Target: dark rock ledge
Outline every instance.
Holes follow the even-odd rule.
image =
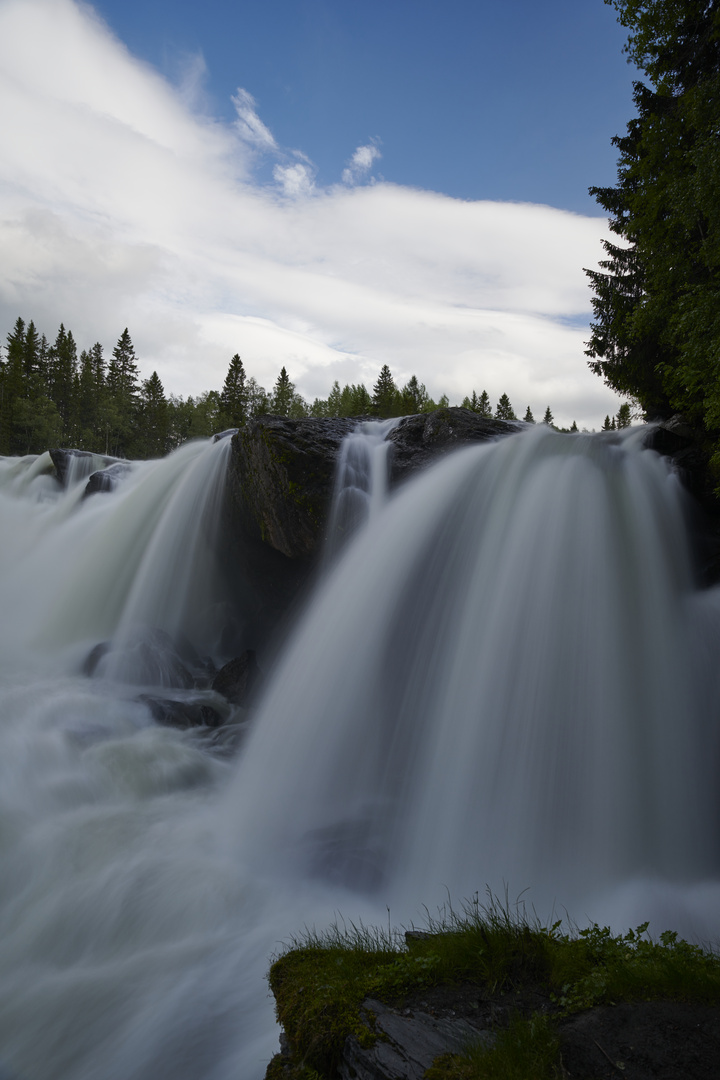
[[[595,1006],[555,1021],[560,1045],[560,1074],[570,1080],[615,1080],[622,1076],[643,1080],[717,1080],[720,1049],[720,1009],[716,1006],[686,1002],[658,1000]],[[366,998],[360,1011],[369,1031],[379,1037],[371,1046],[362,1046],[352,1034],[347,1036],[338,1068],[331,1077],[320,1073],[322,1080],[423,1080],[426,1071],[441,1057],[462,1052],[472,1041],[492,1046],[498,1031],[506,1027],[512,1015],[551,1014],[558,1012],[549,995],[538,992],[499,993],[489,998],[478,984],[426,988],[391,1006]],[[303,1064],[298,1064],[285,1037],[281,1036],[282,1051],[269,1064],[265,1080],[304,1080]],[[452,1077],[452,1069],[442,1075]]]

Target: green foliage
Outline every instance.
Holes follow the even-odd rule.
[[[509,399],[508,395],[504,393],[501,395],[496,408],[495,417],[498,419],[509,421],[517,419]]]
[[[425,1080],[557,1080],[565,1075],[559,1062],[559,1041],[548,1017],[536,1014],[527,1018],[517,1015],[512,1018],[507,1028],[498,1032],[495,1041],[490,1046],[480,1040],[461,1055],[445,1055],[438,1059],[425,1074]]]
[[[430,399],[428,393],[424,384],[420,383],[415,375],[412,375],[408,382],[400,393],[399,410],[399,415],[411,415],[424,412]]]
[[[228,428],[239,427],[244,423],[248,412],[248,394],[246,386],[246,375],[243,363],[238,352],[231,359],[230,363],[220,396],[220,409],[219,422],[223,430]]]
[[[535,420],[529,405],[528,404],[524,418],[524,421],[528,423],[535,423]]]
[[[138,400],[138,434],[135,441],[135,453],[144,458],[162,457],[168,450],[170,445],[170,415],[162,384],[157,374],[154,370],[151,377],[143,382]]]
[[[271,400],[271,410],[273,414],[280,416],[288,416],[295,396],[295,386],[291,381],[285,367],[283,366],[275,384]]]
[[[436,403],[414,373],[399,391],[387,364],[382,367],[372,395],[363,383],[341,385],[335,380],[327,399],[316,398],[311,406],[299,395],[284,366],[270,395],[252,376],[247,376],[239,352],[232,356],[221,392],[211,390],[186,398],[166,394],[156,371],[143,381],[129,330],[124,328],[107,363],[100,342],[78,354],[73,335],[62,324],[51,347],[33,324],[18,318],[6,341],[4,358],[0,352],[0,454],[40,453],[54,443],[112,455],[134,457],[156,456],[170,451],[189,439],[207,437],[229,427],[238,427],[250,419],[268,413],[297,418],[308,416],[325,417],[398,416],[429,412],[450,405],[446,394]],[[474,392],[463,400],[463,406],[486,418],[493,415],[488,391]],[[497,407],[504,416],[515,418],[508,397],[503,394]]]
[[[628,122],[626,134],[613,140],[619,151],[618,184],[614,187],[590,189],[611,217],[610,227],[618,242],[605,242],[606,256],[599,271],[589,271],[595,316],[588,348],[591,368],[616,390],[640,404],[649,418],[680,411],[708,436],[709,449],[718,448],[720,437],[720,208],[717,197],[720,174],[720,148],[716,134],[720,125],[720,9],[705,0],[608,0],[618,13],[619,20],[630,32],[626,51],[649,81],[635,83],[634,98],[637,114]]]
[[[372,405],[374,413],[381,418],[387,418],[398,415],[399,396],[398,391],[389,367],[386,363],[381,369],[378,379],[373,388]]]
[[[599,1004],[660,999],[720,1004],[720,956],[679,939],[675,933],[662,933],[657,941],[649,938],[647,923],[621,936],[595,924],[580,931],[563,932],[561,921],[548,927],[528,918],[523,907],[490,897],[484,905],[476,897],[456,912],[450,907],[436,919],[428,916],[426,929],[409,935],[361,926],[333,927],[323,935],[312,932],[297,940],[272,964],[269,977],[279,1016],[293,1050],[295,1065],[314,1070],[323,1078],[334,1075],[346,1036],[352,1034],[367,1046],[376,1036],[361,1019],[360,1006],[365,996],[396,1003],[413,991],[439,984],[475,984],[485,996],[527,988],[534,994],[540,989],[555,1001],[555,1015],[561,1016]],[[497,1029],[491,1045],[470,1046],[466,1053],[437,1059],[427,1080],[549,1079],[561,1075],[554,1024],[546,1014],[532,1013],[515,1017],[507,1028]]]

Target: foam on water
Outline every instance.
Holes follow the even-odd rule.
[[[695,592],[678,482],[658,457],[617,439],[561,436],[542,429],[460,452],[404,487],[358,533],[326,576],[273,675],[247,741],[232,758],[195,733],[157,727],[127,670],[91,680],[78,673],[89,648],[103,640],[128,643],[139,623],[213,652],[213,630],[206,615],[222,593],[213,539],[230,443],[188,445],[161,462],[137,463],[113,491],[82,500],[82,479],[61,492],[46,457],[0,462],[0,1073],[14,1080],[250,1080],[261,1077],[278,1040],[264,976],[272,952],[303,924],[323,925],[338,910],[350,919],[411,921],[428,905],[491,888],[527,894],[542,918],[567,906],[573,919],[610,919],[620,929],[650,917],[656,933],[670,926],[705,938],[719,935],[718,752],[719,592]]]

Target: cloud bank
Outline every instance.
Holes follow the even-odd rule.
[[[313,163],[301,152],[279,147],[250,92],[240,87],[233,99],[238,118],[228,125],[198,110],[201,94],[173,86],[128,52],[90,8],[70,0],[0,0],[0,146],[0,329],[6,333],[20,314],[52,337],[63,320],[83,347],[99,340],[109,349],[126,325],[131,331],[144,377],[156,368],[167,391],[184,394],[221,387],[231,355],[238,351],[257,380],[270,388],[283,364],[305,397],[326,396],[333,380],[372,383],[385,362],[401,384],[414,372],[436,398],[445,391],[453,402],[486,388],[494,402],[505,391],[519,413],[529,404],[537,415],[550,403],[557,421],[597,427],[618,402],[585,366],[589,292],[582,266],[596,266],[607,222],[539,205],[464,201],[372,180],[371,171],[380,154],[375,140],[354,150],[330,188],[317,188]]]

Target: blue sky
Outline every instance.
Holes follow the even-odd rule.
[[[320,184],[335,183],[354,148],[375,138],[383,155],[376,172],[391,182],[436,191],[464,199],[493,199],[538,202],[586,213],[600,212],[587,192],[589,186],[615,183],[615,155],[609,139],[623,130],[629,115],[633,73],[621,51],[627,34],[617,23],[614,11],[599,0],[489,0],[263,0],[188,2],[184,0],[102,0],[94,5],[133,52],[149,61],[173,81],[182,82],[195,62],[202,59],[208,107],[219,116],[232,117],[231,97],[240,85],[255,97],[260,115],[280,144],[301,149],[316,164]]]
[[[521,416],[528,403],[537,417],[550,405],[557,422],[597,428],[621,403],[588,369],[584,352],[592,312],[584,267],[596,267],[609,227],[586,187],[614,183],[616,153],[610,142],[631,116],[631,72],[622,53],[624,34],[602,0],[491,3],[321,0],[248,0],[244,3],[137,0],[0,0],[0,334],[5,335],[19,314],[53,339],[61,320],[83,348],[100,341],[108,353],[126,326],[133,337],[143,378],[157,370],[167,391],[184,396],[221,388],[231,355],[239,351],[249,374],[270,389],[283,365],[305,398],[326,397],[334,380],[372,385],[386,362],[400,385],[415,373],[436,400],[445,392],[453,403],[485,388],[494,402],[505,392]]]

